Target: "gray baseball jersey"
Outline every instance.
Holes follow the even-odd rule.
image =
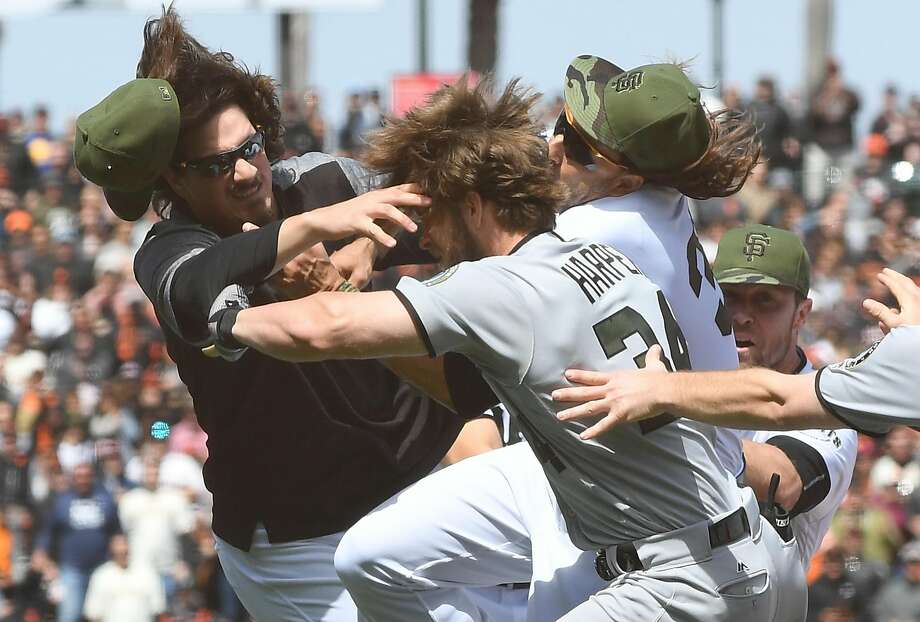
[[[739,504],[739,493],[733,478],[719,463],[715,453],[713,427],[665,415],[639,424],[628,424],[592,441],[581,440],[578,434],[594,421],[560,422],[554,415],[565,406],[551,401],[552,390],[567,385],[562,373],[569,367],[600,370],[629,369],[643,364],[649,346],[660,343],[672,368],[689,369],[686,343],[663,294],[620,252],[608,246],[581,240],[568,241],[549,232],[526,238],[508,255],[460,264],[423,283],[403,277],[396,291],[415,319],[432,355],[458,351],[473,360],[504,405],[511,411],[543,467],[559,502],[574,544],[586,550],[631,541],[683,527],[735,509]]]
[[[696,233],[686,197],[674,189],[645,183],[639,190],[626,196],[601,198],[584,205],[569,208],[558,217],[556,231],[566,238],[580,237],[611,245],[635,260],[641,271],[664,292],[685,335],[693,369],[700,371],[738,368],[738,360],[730,317],[725,307],[722,294]],[[716,438],[716,448],[724,466],[734,475],[738,476],[744,467],[740,443],[730,436],[721,435]]]
[[[920,378],[917,371],[918,353],[920,346],[920,326],[903,326],[894,329],[887,335],[859,355],[821,369],[816,376],[816,393],[823,406],[832,414],[857,431],[876,436],[887,433],[894,426],[905,425],[920,429]]]

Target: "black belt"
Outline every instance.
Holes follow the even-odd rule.
[[[635,545],[631,543],[616,545],[616,567],[608,562],[606,549],[602,549],[597,552],[595,563],[596,572],[604,581],[611,581],[620,574],[641,570],[645,569],[638,555]],[[729,544],[750,535],[751,531],[746,511],[744,506],[724,518],[708,526],[709,540],[711,549]]]

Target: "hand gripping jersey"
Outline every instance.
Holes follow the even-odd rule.
[[[738,508],[739,493],[732,477],[718,462],[713,445],[715,433],[711,426],[668,416],[624,426],[596,440],[584,441],[577,436],[594,421],[560,422],[554,415],[563,407],[551,401],[552,390],[567,385],[562,373],[569,367],[604,370],[633,369],[642,364],[649,346],[660,343],[671,368],[690,369],[686,342],[663,293],[623,254],[608,246],[582,240],[566,241],[552,231],[525,238],[511,254],[460,264],[423,283],[403,277],[396,290],[416,321],[432,355],[453,351],[466,355],[480,368],[486,381],[517,420],[554,489],[574,544],[587,550],[628,542],[693,524]]]

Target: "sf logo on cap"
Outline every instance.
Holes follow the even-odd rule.
[[[617,93],[625,91],[638,89],[642,85],[643,71],[637,71],[635,72],[631,72],[620,78],[616,81],[614,87]]]
[[[755,256],[760,257],[764,256],[766,247],[770,245],[770,237],[766,234],[753,232],[746,235],[744,247],[742,252],[747,258],[747,262],[752,262]]]

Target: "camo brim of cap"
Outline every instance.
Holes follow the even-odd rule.
[[[600,144],[614,150],[620,147],[611,130],[603,103],[604,90],[613,78],[626,72],[622,68],[602,58],[591,55],[580,55],[571,62],[566,71],[565,82],[563,90],[564,100],[580,130],[586,135]]]
[[[744,284],[775,285],[773,286],[786,285],[792,287],[792,285],[781,283],[777,278],[766,275],[756,270],[751,270],[740,268],[731,268],[721,271],[715,271],[715,277],[718,283],[723,284]]]

